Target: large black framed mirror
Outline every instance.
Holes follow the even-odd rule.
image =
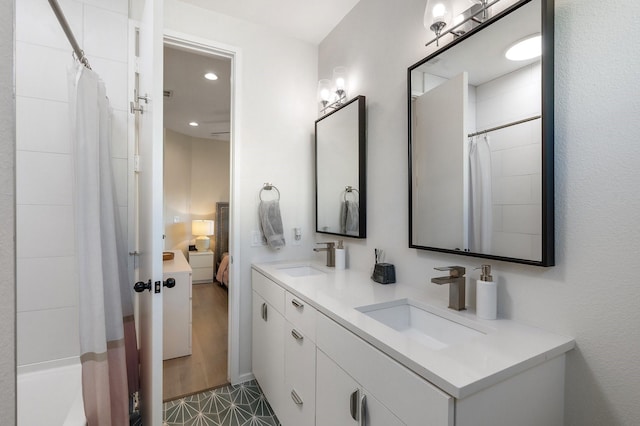
[[[555,265],[554,243],[553,96],[553,0],[503,1],[509,5],[500,10],[491,10],[485,22],[454,39],[408,69],[409,137],[409,247],[541,266]],[[542,54],[530,59],[513,61],[504,56],[509,47],[536,34],[541,35]]]
[[[356,238],[366,238],[366,130],[365,96],[356,97],[319,119],[315,123],[316,215],[316,232]]]

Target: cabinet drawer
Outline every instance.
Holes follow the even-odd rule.
[[[213,268],[211,267],[209,268],[193,268],[192,273],[192,279],[194,282],[198,282],[205,281],[209,282],[213,281]]]
[[[384,403],[404,424],[413,425],[453,426],[454,418],[454,398],[444,392],[355,335],[324,315],[317,314],[317,346],[346,371],[376,398]]]
[[[285,294],[285,290],[277,284],[258,272],[252,269],[252,286],[254,291],[264,298],[266,302],[279,312],[284,315]]]
[[[189,262],[192,268],[209,267],[213,268],[213,252],[207,252],[205,253],[190,253],[189,258]]]
[[[316,340],[316,309],[306,303],[299,298],[286,291],[285,314],[286,319],[309,339],[315,342]]]
[[[315,378],[316,356],[316,347],[314,343],[290,322],[285,321],[284,333],[285,351],[285,389],[286,411],[282,420],[286,424],[301,426],[314,426],[315,422],[316,383]]]

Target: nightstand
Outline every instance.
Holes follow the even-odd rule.
[[[200,252],[196,251],[189,251],[189,260],[192,270],[192,283],[204,283],[213,282],[213,274],[214,270],[213,259],[213,252],[209,250]]]

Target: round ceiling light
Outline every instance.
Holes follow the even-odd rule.
[[[196,127],[200,124],[194,121],[191,122],[188,124],[193,127]]]
[[[542,47],[540,34],[536,34],[521,40],[515,43],[506,51],[505,56],[508,59],[514,61],[521,61],[535,58],[541,56],[541,51]]]
[[[206,72],[208,73],[204,74],[205,79],[213,81],[218,79],[218,77],[215,73],[211,72]]]

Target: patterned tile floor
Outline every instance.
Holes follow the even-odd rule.
[[[255,379],[235,386],[231,385],[164,403],[164,417],[163,426],[281,426]]]

